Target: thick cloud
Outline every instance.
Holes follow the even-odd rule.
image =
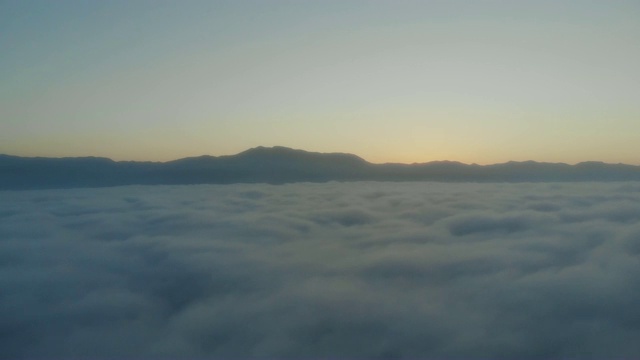
[[[640,187],[637,183],[485,184],[393,183],[350,183],[267,185],[138,186],[96,189],[0,192],[0,358],[103,357],[248,357],[469,358],[640,357],[640,281]]]

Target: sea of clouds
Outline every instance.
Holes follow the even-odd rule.
[[[317,184],[255,185],[135,186],[111,188],[0,192],[0,358],[105,357],[205,357],[460,358],[639,357],[640,349],[640,183],[451,184],[358,182]]]

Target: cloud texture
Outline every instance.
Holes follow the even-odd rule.
[[[640,280],[640,183],[486,184],[390,183],[348,183],[267,185],[137,186],[95,189],[0,192],[0,357],[205,357],[409,357],[588,358],[640,356]]]

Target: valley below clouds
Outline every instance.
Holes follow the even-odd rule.
[[[0,358],[158,357],[381,358],[591,358],[640,356],[640,213],[640,183],[511,183],[507,184],[441,183],[330,182],[322,183],[161,186],[128,186],[108,188],[19,191],[0,191]]]

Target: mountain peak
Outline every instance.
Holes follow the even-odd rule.
[[[327,153],[313,152],[281,146],[266,147],[264,146],[258,146],[242,152],[233,156],[240,157],[276,157],[280,156],[290,158],[298,158],[300,159],[305,158],[309,160],[317,160],[323,158],[329,160],[343,160],[364,163],[368,163],[363,159],[357,155],[346,153]]]
[[[242,152],[241,152],[236,155],[242,155],[265,154],[276,154],[297,153],[307,153],[303,150],[298,150],[282,146],[264,147],[266,146],[256,146],[258,147],[251,148]]]

